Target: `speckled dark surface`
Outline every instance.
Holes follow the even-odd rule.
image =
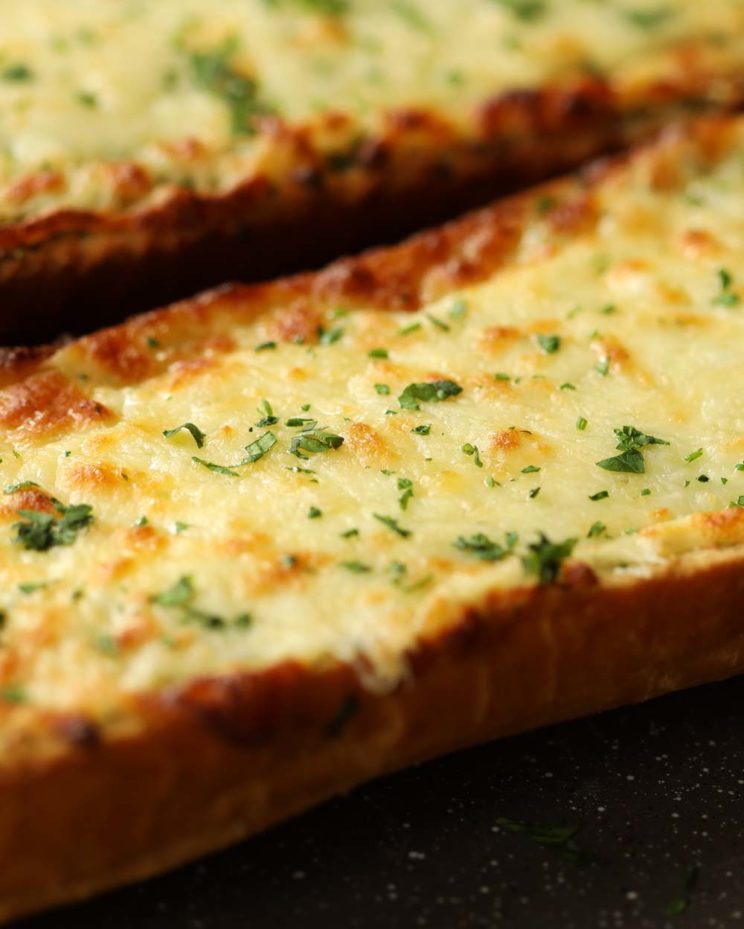
[[[572,929],[744,926],[744,678],[477,748],[380,781],[330,803],[241,846],[155,881],[24,923],[22,929],[284,929],[324,927],[350,929],[479,929],[489,927]],[[546,847],[496,825],[499,818],[580,827],[574,841],[593,861],[580,864],[562,848]],[[689,870],[699,865],[697,884],[687,889]]]

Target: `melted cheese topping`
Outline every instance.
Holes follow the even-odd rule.
[[[609,76],[621,97],[639,87],[676,82],[686,47],[696,46],[693,68],[737,73],[744,53],[744,3],[740,0],[680,0],[670,5],[652,0],[606,0],[600,4],[577,0],[381,0],[121,0],[111,4],[88,0],[30,0],[21,4],[5,0],[0,48],[0,219],[15,220],[61,206],[100,209],[128,206],[152,195],[152,187],[177,182],[205,191],[228,189],[260,165],[269,141],[260,130],[260,115],[274,112],[294,125],[312,122],[319,114],[342,110],[355,120],[350,139],[362,129],[380,129],[383,113],[397,107],[432,106],[454,125],[467,124],[477,103],[514,88],[529,88],[588,74]],[[110,173],[110,165],[134,161],[148,173],[145,180]]]
[[[280,339],[297,307],[287,305],[258,316],[214,303],[214,330],[202,352],[132,386],[114,387],[91,369],[81,345],[62,349],[50,363],[113,415],[75,424],[61,435],[39,427],[39,415],[18,418],[0,439],[2,485],[31,481],[66,504],[91,504],[95,521],[69,544],[36,552],[13,540],[20,489],[8,488],[0,531],[0,603],[6,614],[0,651],[0,692],[46,707],[111,707],[120,692],[158,688],[197,675],[262,668],[293,657],[318,666],[332,658],[371,661],[370,683],[383,687],[404,673],[404,653],[420,636],[452,621],[464,605],[477,605],[489,591],[536,583],[519,558],[542,531],[554,541],[577,538],[575,553],[610,581],[643,575],[674,553],[744,541],[743,511],[729,503],[744,502],[744,366],[740,361],[744,335],[744,122],[714,161],[692,146],[674,143],[669,165],[659,153],[644,154],[596,188],[597,223],[559,243],[550,220],[562,205],[538,199],[513,263],[484,283],[434,302],[415,314],[324,306],[320,338],[301,344]],[[618,455],[616,430],[628,424],[669,444],[640,445],[645,472],[607,470],[596,463]],[[503,545],[506,532],[519,534],[514,557],[486,562],[460,542],[480,533]],[[295,417],[344,440],[317,437],[301,458],[290,452],[303,427]],[[407,386],[451,381],[438,402],[424,396],[412,410]],[[0,391],[0,411],[7,423],[19,386]],[[270,432],[277,442],[251,463],[254,441]],[[719,510],[732,518],[715,520],[698,514]],[[163,435],[187,422],[197,429]]]

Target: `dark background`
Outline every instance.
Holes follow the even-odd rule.
[[[23,923],[18,929],[222,929],[418,929],[479,929],[487,927],[570,929],[744,926],[744,680],[739,679],[469,750],[366,786],[235,848],[151,882]]]

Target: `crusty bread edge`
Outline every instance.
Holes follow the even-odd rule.
[[[515,90],[485,99],[471,111],[466,125],[453,125],[435,111],[423,109],[394,110],[383,115],[380,128],[361,137],[352,119],[337,113],[328,114],[320,131],[317,125],[293,126],[274,120],[265,129],[272,157],[231,189],[208,194],[173,186],[142,205],[104,213],[70,209],[57,210],[0,228],[0,342],[46,340],[63,331],[88,331],[117,322],[130,312],[141,311],[229,279],[252,281],[321,266],[335,257],[399,238],[533,183],[577,167],[592,158],[639,143],[684,114],[730,110],[744,102],[744,73],[718,73],[680,52],[679,72],[667,80],[646,83],[630,93],[604,78],[587,76],[530,90]],[[342,169],[324,139],[329,133],[354,154]]]
[[[443,631],[417,645],[409,658],[410,676],[391,693],[370,693],[351,666],[336,663],[318,670],[291,663],[259,673],[195,681],[180,689],[142,699],[137,730],[100,741],[83,725],[66,727],[67,749],[52,760],[3,772],[0,778],[0,920],[5,920],[150,876],[242,838],[375,776],[484,740],[650,698],[680,688],[720,679],[744,670],[744,548],[698,554],[674,560],[646,579],[616,578],[602,582],[581,562],[569,563],[559,584],[492,593],[482,610],[466,609]]]

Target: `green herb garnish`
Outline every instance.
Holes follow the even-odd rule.
[[[86,504],[66,506],[54,498],[53,504],[58,516],[33,510],[19,510],[18,515],[22,517],[22,521],[15,523],[13,527],[17,533],[14,540],[22,545],[25,549],[37,551],[46,551],[55,546],[67,546],[72,545],[81,530],[88,527],[93,522],[92,507]]]
[[[555,354],[559,349],[562,341],[558,335],[552,335],[538,334],[536,337],[537,344],[544,353],[549,354]]]
[[[537,542],[528,544],[528,554],[522,557],[522,562],[526,573],[537,575],[540,585],[547,585],[555,582],[559,575],[563,561],[570,556],[578,539],[570,538],[558,543],[552,542],[544,533],[540,532]]]
[[[493,562],[501,560],[512,552],[518,540],[517,533],[507,532],[505,536],[505,541],[503,545],[494,541],[483,533],[475,533],[469,537],[459,536],[453,544],[458,550],[473,555],[482,561]]]
[[[462,393],[462,387],[450,380],[439,380],[431,382],[412,383],[408,385],[398,399],[401,408],[409,410],[420,410],[419,402],[441,402]]]
[[[340,448],[344,441],[343,437],[326,431],[322,429],[311,429],[294,436],[289,449],[290,453],[300,458],[307,458],[308,454],[317,454]]]
[[[182,431],[188,431],[191,435],[198,449],[200,449],[205,445],[206,434],[199,429],[196,425],[190,422],[186,422],[179,426],[172,429],[164,430],[162,434],[169,439],[175,436]]]
[[[271,450],[276,445],[278,440],[273,432],[268,431],[251,443],[245,446],[245,451],[249,454],[239,463],[242,465],[250,464],[259,460]]]
[[[411,536],[412,532],[400,526],[397,520],[390,516],[373,513],[373,517],[384,525],[396,534],[403,538],[407,538]]]
[[[620,429],[615,429],[614,432],[619,441],[616,448],[621,451],[620,455],[609,458],[596,462],[597,466],[607,471],[634,473],[645,473],[645,464],[641,449],[649,445],[670,445],[668,441],[644,433],[632,426],[625,426]]]

